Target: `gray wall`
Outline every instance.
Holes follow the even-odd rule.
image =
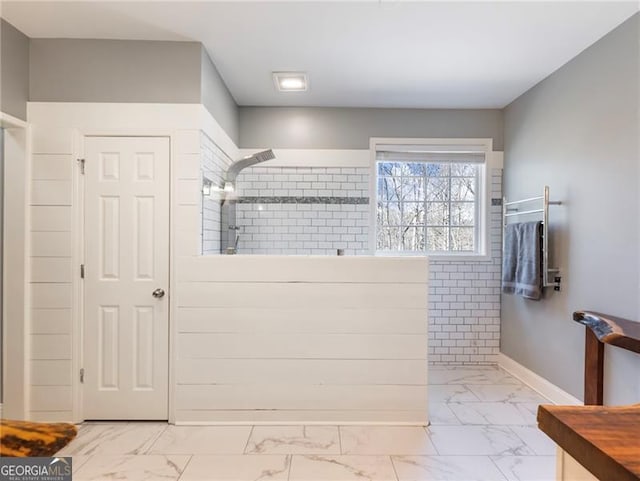
[[[30,78],[29,101],[68,102],[203,103],[231,138],[238,144],[238,107],[207,53],[199,42],[186,42],[73,39],[31,39],[30,54]]]
[[[575,396],[582,398],[583,380],[584,328],[571,321],[572,311],[582,309],[594,310],[632,319],[640,319],[639,156],[639,24],[640,15],[631,18],[508,106],[505,112],[505,158],[504,185],[507,198],[514,199],[537,195],[544,184],[550,185],[551,197],[564,203],[562,207],[551,207],[550,232],[553,262],[562,269],[562,292],[549,292],[548,298],[535,302],[503,295],[501,351]],[[620,404],[640,401],[640,357],[630,352],[606,348],[605,403]]]
[[[248,148],[261,147],[313,149],[369,149],[369,137],[411,137],[494,138],[494,150],[503,150],[503,115],[501,110],[435,110],[411,109],[319,108],[250,107],[240,107],[240,147]]]
[[[209,111],[212,115],[237,145],[239,142],[239,110],[235,101],[204,47],[201,47],[201,102]]]
[[[29,38],[3,19],[0,19],[0,111],[26,121],[26,103],[28,99],[29,79]]]
[[[74,39],[31,39],[30,56],[30,101],[85,102],[200,103],[200,79],[201,46],[195,42],[138,41]]]

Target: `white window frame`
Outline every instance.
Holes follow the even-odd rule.
[[[371,255],[380,256],[427,256],[439,260],[455,260],[460,261],[471,260],[475,261],[490,260],[489,244],[490,222],[489,216],[491,203],[490,194],[490,172],[493,154],[493,139],[489,138],[370,138],[370,181],[369,185],[370,203],[370,227],[368,239],[368,249]],[[380,145],[422,145],[439,146],[450,145],[458,147],[463,146],[473,146],[474,150],[484,153],[485,161],[479,165],[478,181],[479,191],[477,198],[477,203],[478,245],[475,252],[442,252],[444,253],[403,251],[377,251],[377,196],[378,175],[376,154]]]

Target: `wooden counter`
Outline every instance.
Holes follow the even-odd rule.
[[[619,407],[597,406],[561,406],[543,405],[539,406],[537,418],[539,428],[558,444],[561,448],[601,481],[640,481],[640,404]]]

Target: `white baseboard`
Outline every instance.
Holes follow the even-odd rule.
[[[430,421],[415,422],[395,421],[386,422],[374,421],[343,421],[339,420],[325,421],[308,421],[303,419],[299,421],[206,421],[177,421],[173,424],[177,426],[305,426],[350,426],[393,426],[416,427],[427,427],[431,425]]]
[[[499,352],[497,362],[500,367],[511,374],[549,400],[554,404],[563,405],[583,405],[582,401],[568,393],[544,378],[502,353]]]

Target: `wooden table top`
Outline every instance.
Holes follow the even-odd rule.
[[[539,406],[537,417],[539,427],[564,450],[601,481],[640,481],[640,403],[629,406],[612,407],[606,406],[563,406],[543,405]]]

